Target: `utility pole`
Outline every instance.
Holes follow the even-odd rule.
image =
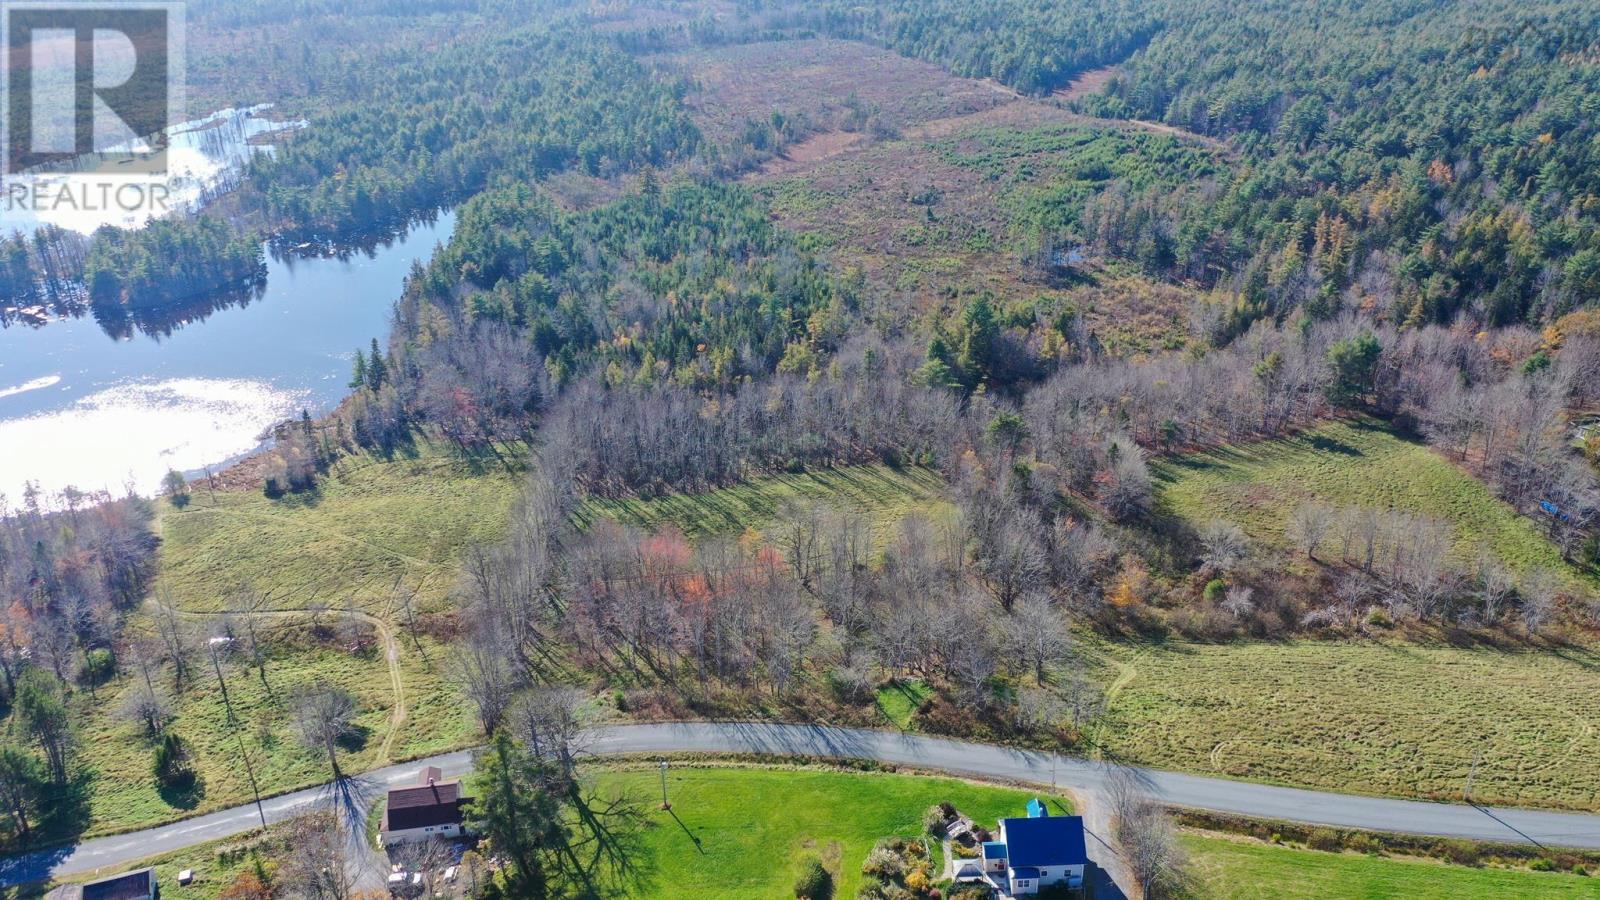
[[[1476,771],[1481,760],[1482,752],[1481,747],[1475,753],[1474,760],[1470,768],[1463,794],[1463,799],[1465,803],[1472,804],[1471,793]]]
[[[662,802],[661,809],[666,810],[671,810],[671,805],[668,799],[667,788],[667,772],[669,765],[668,761],[664,759],[660,763],[660,772],[662,796]]]
[[[267,829],[268,825],[266,820],[257,782],[249,756],[238,730],[235,730],[235,736],[239,747],[240,757],[245,767],[251,787],[263,830]]]
[[[227,713],[228,723],[237,725],[238,721],[231,706],[231,700],[228,694],[224,676],[220,666],[220,653],[228,648],[232,644],[233,638],[222,636],[211,638],[208,642],[208,649],[219,684]]]

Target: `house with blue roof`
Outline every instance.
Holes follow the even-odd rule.
[[[1036,798],[1028,803],[1026,817],[1000,819],[997,839],[982,844],[979,859],[958,868],[958,880],[987,882],[1004,898],[1027,896],[1056,885],[1079,889],[1083,886],[1088,859],[1082,818],[1077,816],[1050,816],[1044,803]]]

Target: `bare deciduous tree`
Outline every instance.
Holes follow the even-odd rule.
[[[472,703],[485,734],[492,734],[497,731],[511,705],[517,685],[509,648],[492,626],[480,624],[469,634],[468,638],[453,650],[449,668],[451,677],[462,694]]]
[[[1524,624],[1530,634],[1538,633],[1554,614],[1561,585],[1560,579],[1550,571],[1542,568],[1533,570],[1524,575],[1518,592],[1521,599],[1521,607]]]
[[[354,733],[354,720],[358,710],[358,702],[352,693],[325,681],[319,681],[298,690],[291,702],[291,711],[296,731],[301,743],[308,748],[326,753],[335,779],[343,777],[337,760],[337,743]]]
[[[1108,782],[1105,794],[1110,806],[1113,833],[1124,858],[1139,884],[1142,895],[1149,900],[1181,895],[1188,880],[1186,856],[1178,842],[1176,832],[1164,809],[1148,795],[1136,774],[1120,769]]]
[[[295,900],[351,900],[355,895],[357,880],[349,855],[350,845],[337,816],[326,812],[305,814],[289,824],[291,834],[276,882],[284,887],[286,896]]]
[[[1228,589],[1224,598],[1220,605],[1222,609],[1237,619],[1242,619],[1254,612],[1254,589],[1248,586],[1233,586]]]
[[[534,759],[544,764],[556,780],[550,787],[553,792],[564,795],[575,784],[577,757],[583,752],[583,707],[586,695],[580,689],[562,685],[536,687],[524,697],[514,716],[517,731],[522,742]]]
[[[1070,646],[1070,632],[1065,617],[1044,596],[1032,595],[1019,601],[1011,615],[1001,620],[997,626],[1001,649],[1005,656],[1023,663],[1032,671],[1037,684],[1043,685],[1048,669],[1066,660]]]
[[[147,683],[137,683],[123,701],[118,711],[121,718],[142,728],[147,736],[152,738],[158,736],[172,715],[172,706],[170,700],[162,693]]]
[[[1328,505],[1314,500],[1299,505],[1291,514],[1288,525],[1288,535],[1298,549],[1305,553],[1310,560],[1317,560],[1316,553],[1334,526],[1336,512]]]
[[[1211,569],[1225,573],[1232,570],[1244,560],[1249,548],[1249,542],[1243,530],[1235,524],[1218,519],[1209,521],[1201,527],[1199,534],[1202,564]]]

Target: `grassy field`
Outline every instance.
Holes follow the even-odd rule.
[[[1314,642],[1142,645],[1084,642],[1112,696],[1096,739],[1121,759],[1155,766],[1348,792],[1459,799],[1475,754],[1483,751],[1474,786],[1475,799],[1504,804],[1594,809],[1600,806],[1600,733],[1600,654],[1585,650],[1503,651],[1368,643],[1335,644]]]
[[[881,540],[901,518],[914,510],[937,516],[949,509],[942,497],[944,481],[934,470],[919,468],[894,469],[882,464],[819,470],[796,474],[759,477],[734,487],[703,494],[677,494],[651,499],[589,500],[578,513],[580,521],[587,522],[602,516],[649,531],[670,522],[692,538],[716,534],[737,534],[747,528],[761,528],[770,523],[785,501],[813,500],[859,511],[870,517],[876,537]]]
[[[1216,517],[1236,522],[1259,543],[1278,549],[1287,548],[1287,518],[1300,503],[1314,498],[1334,505],[1391,508],[1432,516],[1454,524],[1456,553],[1464,563],[1475,557],[1479,546],[1487,542],[1508,566],[1520,571],[1533,567],[1567,569],[1556,548],[1548,542],[1537,525],[1495,497],[1484,485],[1424,445],[1403,440],[1377,424],[1358,422],[1330,424],[1291,439],[1232,446],[1154,463],[1161,511],[1198,525]]]
[[[438,602],[454,580],[456,558],[467,543],[493,540],[500,534],[521,479],[498,468],[478,471],[454,458],[426,449],[419,457],[384,460],[364,455],[343,460],[314,492],[271,500],[256,490],[212,493],[197,485],[191,505],[180,511],[165,506],[161,521],[162,573],[159,587],[183,610],[219,610],[227,603],[227,594],[246,582],[270,597],[275,608],[303,608],[316,601],[338,608],[353,599],[365,610],[382,615],[390,606],[396,586],[415,592],[424,606]]]
[[[341,748],[340,765],[347,772],[363,771],[398,759],[429,754],[470,743],[474,724],[460,704],[440,702],[451,695],[438,672],[444,649],[424,639],[431,666],[408,640],[398,656],[406,687],[407,715],[394,727],[395,696],[381,645],[374,643],[360,654],[325,644],[278,644],[271,653],[264,683],[256,670],[236,661],[223,664],[223,673],[239,726],[230,724],[215,673],[202,659],[182,692],[173,692],[175,714],[170,729],[183,741],[198,779],[193,790],[162,790],[152,775],[153,746],[137,727],[117,715],[123,697],[135,689],[139,676],[127,673],[92,696],[85,691],[74,696],[74,711],[80,722],[79,760],[93,778],[89,787],[90,835],[150,826],[179,817],[250,802],[253,793],[239,755],[242,742],[264,795],[277,793],[325,781],[329,776],[327,758],[297,744],[288,703],[298,688],[322,679],[348,690],[359,699],[358,736]],[[170,669],[159,677],[164,687],[172,684]]]
[[[1600,879],[1570,874],[1447,865],[1429,861],[1373,857],[1348,853],[1338,854],[1268,845],[1257,841],[1189,833],[1181,841],[1191,856],[1197,886],[1192,896],[1206,900],[1241,900],[1268,895],[1285,900],[1333,900],[1337,898],[1430,898],[1437,900],[1486,900],[1509,897],[1526,898],[1600,897]]]
[[[160,597],[186,612],[185,625],[203,638],[223,627],[200,614],[223,610],[236,587],[247,582],[269,598],[268,607],[286,612],[261,620],[272,653],[265,683],[238,659],[223,663],[229,694],[242,725],[230,726],[215,675],[203,657],[196,657],[188,685],[172,694],[175,715],[171,729],[183,740],[198,778],[190,791],[160,790],[151,772],[153,746],[117,712],[139,677],[130,670],[95,692],[77,691],[72,704],[80,726],[80,761],[90,776],[87,833],[96,834],[148,826],[249,801],[252,792],[239,757],[242,739],[263,794],[279,793],[327,780],[327,760],[296,745],[287,704],[297,687],[322,679],[344,688],[359,698],[358,737],[342,750],[341,767],[354,772],[470,744],[476,725],[443,674],[447,648],[431,637],[399,633],[392,606],[396,589],[416,593],[421,610],[438,604],[454,581],[458,553],[470,541],[491,540],[500,532],[520,479],[498,468],[482,472],[426,448],[420,456],[386,461],[368,457],[347,458],[313,493],[271,500],[256,491],[211,492],[197,485],[190,507],[180,510],[163,505]],[[360,626],[367,639],[358,653],[326,635],[313,640],[306,608],[326,605],[321,624],[334,631],[349,601],[393,630],[393,664],[374,621]],[[148,610],[129,622],[132,633],[151,629]],[[175,681],[169,668],[158,677],[170,689]]]
[[[979,822],[990,823],[1002,815],[1021,815],[1030,793],[948,779],[804,769],[670,769],[671,813],[659,810],[659,775],[653,771],[620,771],[599,775],[602,791],[626,791],[650,802],[650,826],[645,834],[642,866],[649,872],[647,884],[637,895],[658,898],[735,898],[792,896],[792,886],[805,859],[817,856],[836,875],[836,897],[852,898],[861,881],[860,867],[872,845],[886,835],[919,836],[923,810],[935,803],[947,800]]]

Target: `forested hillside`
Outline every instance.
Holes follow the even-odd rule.
[[[346,88],[361,97],[313,119],[315,124],[277,156],[257,162],[243,202],[262,209],[276,234],[286,240],[334,240],[392,226],[422,212],[463,199],[497,181],[528,182],[573,166],[593,175],[611,176],[640,164],[664,165],[691,155],[699,137],[678,103],[683,87],[659,79],[606,42],[574,29],[522,30],[444,50],[417,64],[398,58],[351,73],[355,82]],[[406,79],[386,75],[400,65],[409,70]]]
[[[1153,272],[1222,288],[1236,324],[1305,304],[1323,316],[1344,305],[1381,305],[1399,320],[1447,322],[1464,309],[1493,324],[1549,320],[1600,296],[1596,101],[1600,93],[1600,11],[1579,2],[1443,4],[1421,0],[1385,0],[1353,6],[1300,2],[1244,7],[1215,3],[1060,4],[1009,0],[991,4],[896,2],[744,5],[769,26],[865,39],[1033,94],[1048,93],[1089,69],[1117,65],[1104,91],[1077,102],[1083,110],[1107,117],[1148,119],[1230,141],[1251,163],[1196,202],[1148,188],[1111,201],[1133,213],[1135,233],[1076,230],[1074,237],[1151,245],[1160,252],[1141,261]]]
[[[214,483],[168,479],[170,581],[183,591],[139,611],[142,642],[121,628],[153,573],[143,501],[110,501],[87,513],[73,494],[0,515],[0,700],[10,701],[0,758],[32,786],[0,824],[14,838],[57,807],[48,792],[137,747],[165,760],[180,728],[211,770],[225,768],[198,712],[208,662],[232,725],[225,672],[255,670],[269,727],[240,729],[287,787],[346,761],[390,760],[411,686],[413,722],[447,705],[457,716],[425,746],[496,738],[502,762],[524,752],[533,790],[577,796],[547,729],[575,733],[581,717],[806,719],[913,729],[1325,787],[1454,799],[1469,764],[1495,801],[1594,808],[1583,729],[1543,673],[1583,686],[1600,629],[1600,87],[1599,13],[1579,3],[1280,3],[901,0],[413,3],[411,22],[372,2],[210,0],[198,13],[228,35],[201,54],[204,84],[224,84],[217,62],[255,26],[293,37],[240,83],[281,93],[310,124],[252,168],[238,193],[192,221],[0,247],[0,284],[35,298],[80,287],[100,306],[156,309],[172,295],[251,285],[262,240],[342,248],[444,206],[456,208],[454,235],[406,278],[388,333],[361,339],[340,408],[278,425],[273,446]],[[304,657],[343,680],[320,693],[386,730],[372,746],[311,739],[299,750],[274,744],[305,696],[273,697],[267,662]],[[1354,644],[1394,688],[1385,702],[1319,703],[1301,662],[1313,657],[1354,685],[1340,654]],[[1474,661],[1474,685],[1506,695],[1503,734],[1476,717],[1439,714],[1454,673],[1432,659]],[[115,683],[132,713],[100,757],[78,750],[105,716],[93,692]],[[164,781],[139,821],[197,808]],[[1301,673],[1291,698],[1234,660]],[[1205,727],[1223,705],[1248,734],[1237,747]],[[203,656],[224,631],[250,656]],[[315,22],[357,43],[317,42]],[[1147,657],[1163,671],[1129,688]],[[536,893],[502,872],[508,897]]]

